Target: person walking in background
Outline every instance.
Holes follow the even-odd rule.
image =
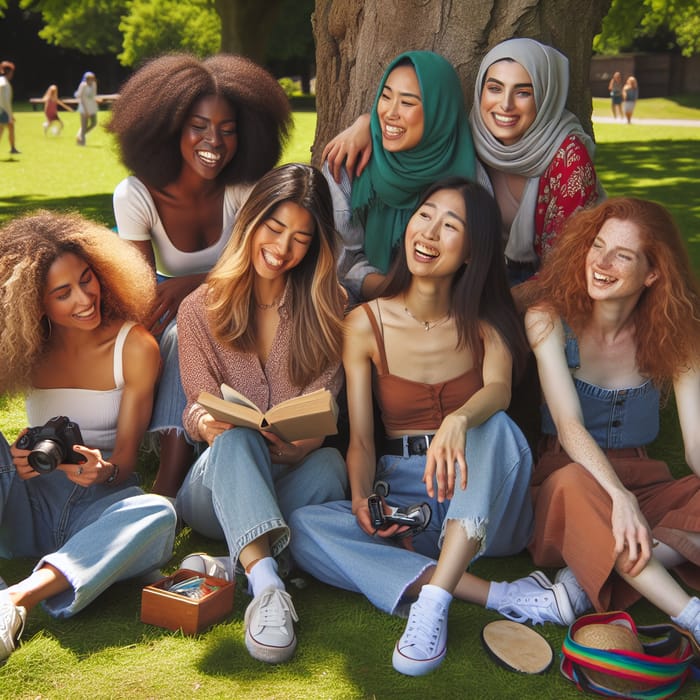
[[[629,76],[626,81],[623,88],[623,112],[628,124],[630,123],[639,94],[638,82],[634,76]]]
[[[15,65],[9,61],[3,61],[0,64],[0,139],[6,125],[8,127],[8,131],[10,146],[10,154],[20,154],[15,145],[14,118],[12,106],[13,94],[11,83],[15,68]]]
[[[609,83],[608,88],[611,99],[612,114],[615,119],[619,118],[623,118],[622,108],[623,94],[623,86],[624,86],[621,73],[617,70],[613,75]]]
[[[58,114],[58,108],[59,106],[69,111],[75,111],[59,98],[57,85],[51,84],[47,89],[42,99],[44,106],[44,110],[45,120],[43,124],[44,133],[47,134],[50,128],[54,135],[60,134],[64,125]]]
[[[76,138],[76,144],[83,146],[86,144],[86,134],[94,128],[97,124],[98,101],[97,98],[97,81],[94,73],[88,71],[84,73],[78,88],[74,94],[78,101],[78,111],[80,115],[80,126]]]

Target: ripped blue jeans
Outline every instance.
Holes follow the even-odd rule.
[[[377,465],[376,478],[388,482],[390,489],[387,501],[392,506],[406,506],[425,501],[432,507],[432,517],[428,528],[411,539],[415,552],[404,548],[399,542],[378,537],[371,537],[362,530],[352,512],[350,501],[340,501],[301,508],[293,513],[289,523],[294,534],[290,544],[293,557],[302,568],[320,580],[340,588],[362,593],[378,608],[391,614],[407,614],[404,592],[427,568],[436,565],[446,520],[459,520],[470,538],[480,539],[481,546],[477,556],[503,556],[520,552],[529,541],[534,523],[529,489],[532,466],[531,454],[526,440],[519,429],[505,413],[499,411],[481,426],[468,430],[465,454],[468,467],[467,489],[462,490],[457,482],[452,500],[441,503],[427,496],[422,479],[425,466],[425,456],[383,456]]]

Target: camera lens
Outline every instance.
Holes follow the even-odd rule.
[[[50,472],[56,469],[58,465],[62,463],[65,455],[60,444],[52,440],[47,439],[37,443],[32,451],[28,456],[28,462],[33,469],[39,472]]]

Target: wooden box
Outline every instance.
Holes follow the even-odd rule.
[[[199,633],[211,625],[225,618],[233,611],[234,583],[218,578],[208,576],[186,569],[180,569],[173,574],[143,588],[141,607],[141,622],[175,630],[182,630],[183,634],[193,635]],[[193,576],[200,576],[204,578],[207,585],[216,586],[215,590],[198,599],[192,598],[166,590],[169,585],[188,579]]]

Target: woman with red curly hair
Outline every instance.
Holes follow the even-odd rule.
[[[700,588],[700,405],[700,293],[678,230],[668,211],[654,202],[619,197],[572,217],[541,273],[536,303],[526,312],[526,330],[537,361],[545,403],[542,422],[544,441],[533,479],[536,526],[530,549],[537,566],[567,566],[556,575],[567,587],[577,615],[594,606],[597,611],[624,608],[644,596],[700,641],[700,599],[688,595],[667,570],[672,568],[691,589]],[[658,434],[660,398],[673,387],[687,462],[693,474],[675,480],[665,463],[648,458],[645,448]]]

